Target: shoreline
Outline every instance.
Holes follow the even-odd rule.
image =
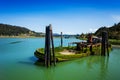
[[[112,45],[112,48],[120,48],[120,45]]]
[[[0,38],[42,38],[44,37],[40,37],[30,36],[0,36]]]
[[[45,38],[45,36],[38,36],[40,37],[32,36],[0,36],[0,38]],[[59,38],[61,37],[57,37],[53,36],[55,38]]]

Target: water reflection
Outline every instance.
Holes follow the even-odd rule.
[[[30,66],[35,64],[35,61],[37,61],[37,58],[33,56],[31,57],[29,57],[28,60],[18,61],[18,63],[26,65],[29,65]]]
[[[45,80],[54,80],[55,72],[53,71],[55,71],[53,67],[50,68],[46,69],[45,68],[45,73],[46,77],[45,75]]]
[[[106,77],[108,72],[108,69],[109,57],[101,57],[100,64],[101,64],[100,71],[100,78],[101,80],[105,80]]]
[[[52,66],[49,68],[47,68],[41,65],[38,65],[36,61],[37,61],[36,57],[33,56],[34,50],[40,47],[44,47],[43,42],[44,41],[43,38],[40,42],[40,39],[26,39],[26,42],[23,42],[19,44],[17,44],[11,45],[7,43],[17,41],[21,41],[23,40],[13,39],[3,39],[5,40],[0,40],[1,41],[0,46],[0,65],[1,63],[0,70],[0,80],[35,80],[33,79],[38,80],[119,80],[120,78],[119,73],[120,75],[120,68],[119,70],[120,62],[120,49],[116,48],[113,49],[110,53],[109,59],[108,57],[98,56],[92,56],[80,58],[75,60],[58,63],[57,64],[54,68],[54,66]],[[56,39],[56,44],[54,45],[58,46],[58,43],[59,39]],[[67,39],[66,42],[68,41]],[[71,41],[73,41],[72,39]],[[65,45],[67,45],[66,43]]]
[[[86,62],[86,64],[89,70],[94,70],[92,71],[96,72],[97,75],[98,73],[98,79],[103,80],[105,80],[108,72],[108,69],[109,57],[99,56],[93,56],[89,58],[88,58]],[[97,69],[98,69],[98,70],[97,71]]]
[[[56,73],[55,70],[55,66],[48,67],[46,68],[43,61],[37,60],[34,64],[36,65],[36,69],[39,71],[40,69],[42,76],[38,77],[41,78],[43,80],[56,80],[54,78]]]
[[[108,79],[109,72],[108,68],[109,68],[108,64],[109,66],[109,57],[99,56],[88,56],[90,57],[85,57],[75,61],[75,63],[78,63],[76,65],[74,64],[76,66],[80,66],[75,68],[80,68],[77,70],[81,70],[79,71],[79,75],[80,73],[82,76],[84,71],[86,75],[87,73],[90,79],[91,78],[93,80],[106,80],[107,77]],[[86,79],[88,79],[87,77]]]
[[[88,74],[89,77],[83,78],[86,79],[91,78],[93,80],[106,80],[106,79],[108,76],[108,71],[109,57],[97,56],[89,56],[91,57],[87,57],[71,61],[64,62],[60,63],[56,63],[58,64],[54,67],[55,66],[52,66],[48,68],[44,67],[44,63],[40,62],[38,62],[36,61],[35,65],[37,65],[38,70],[42,70],[40,69],[43,68],[42,71],[43,73],[42,74],[44,75],[44,79],[42,80],[46,79],[44,80],[55,80],[57,75],[59,74],[62,72],[64,72],[64,71],[60,71],[60,70],[64,70],[65,68],[65,71],[66,72],[61,74],[61,75],[63,74],[68,75],[66,74],[72,75],[69,77],[74,76],[76,76],[80,79],[82,79],[82,75]],[[67,72],[71,72],[71,74],[69,73]],[[77,75],[78,73],[79,75],[79,76]],[[66,77],[68,78],[67,75]],[[62,79],[64,79],[63,77]],[[77,73],[74,73],[75,72]]]

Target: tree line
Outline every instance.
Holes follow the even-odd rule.
[[[16,26],[14,26],[6,24],[0,24],[0,35],[7,36],[5,35],[10,36],[19,36],[21,34],[29,34],[30,30],[24,27]]]
[[[110,39],[120,39],[120,22],[118,23],[116,25],[116,23],[112,26],[111,27],[107,27],[105,26],[98,29],[94,34],[97,36],[101,36],[101,34],[103,31],[107,31],[108,33],[109,40]]]
[[[27,36],[33,36],[38,37],[43,36],[43,33],[39,33],[34,31],[32,31],[24,27],[16,26],[11,25],[7,24],[4,24],[0,23],[0,36],[18,36],[22,35]]]

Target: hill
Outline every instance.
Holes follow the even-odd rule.
[[[0,24],[0,36],[35,36],[36,37],[41,36],[42,33],[37,33],[39,32],[32,31],[24,27],[16,26],[11,25],[7,24]]]
[[[102,27],[98,29],[95,33],[96,36],[101,36],[101,32],[103,31],[107,31],[109,35],[109,39],[120,39],[120,23],[116,24],[112,25],[114,26],[108,27]]]

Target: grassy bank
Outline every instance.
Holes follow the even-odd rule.
[[[113,39],[109,39],[109,42],[113,45],[120,45],[120,40]]]
[[[89,48],[84,48],[83,51],[77,51],[76,52],[75,47],[66,47],[60,48],[62,47],[56,47],[55,50],[55,55],[58,62],[62,61],[71,60],[83,57],[88,56],[92,54],[94,55],[95,54],[96,55],[100,54],[100,50],[101,52],[100,47],[93,47],[93,49],[92,53],[90,52]],[[35,53],[34,53],[37,58],[44,60],[44,49],[42,48],[40,48],[36,50]],[[70,55],[67,55],[61,54],[59,53],[65,50],[72,51],[73,51],[74,54]]]

